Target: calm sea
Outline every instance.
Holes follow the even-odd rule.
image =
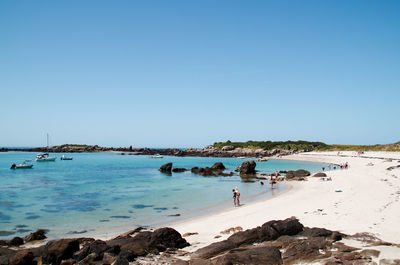
[[[40,228],[49,230],[48,237],[53,238],[98,235],[112,235],[132,229],[138,226],[157,226],[204,214],[232,206],[232,188],[239,186],[243,205],[253,200],[270,196],[286,188],[282,183],[272,192],[268,185],[260,185],[259,180],[253,183],[243,182],[239,176],[225,177],[205,177],[187,172],[168,175],[160,173],[157,169],[163,164],[173,161],[174,167],[190,168],[196,166],[202,167],[209,166],[216,162],[223,162],[232,171],[245,159],[225,158],[176,157],[165,157],[161,159],[152,159],[145,156],[123,156],[112,153],[86,153],[64,154],[73,157],[73,161],[60,161],[61,154],[51,154],[57,156],[56,162],[34,162],[35,153],[23,152],[6,152],[0,154],[0,238],[9,238],[23,235]],[[306,169],[312,172],[320,170],[323,165],[319,163],[277,160],[257,163],[257,168],[260,172],[271,173],[277,170],[287,170]],[[11,163],[19,163],[30,159],[34,165],[33,169],[10,170]]]

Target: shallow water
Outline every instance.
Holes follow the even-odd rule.
[[[157,168],[168,162],[173,162],[174,167],[190,168],[196,166],[202,167],[209,166],[216,162],[222,162],[230,170],[234,170],[245,159],[227,158],[170,157],[159,159],[151,159],[146,156],[123,156],[112,153],[85,153],[63,154],[74,157],[72,161],[60,161],[61,154],[51,154],[57,156],[57,162],[34,162],[35,153],[23,152],[0,153],[0,238],[7,238],[24,235],[39,228],[49,229],[49,238],[57,238],[76,235],[85,236],[100,233],[132,229],[138,226],[153,226],[160,225],[231,206],[232,189],[237,185],[241,191],[242,203],[247,203],[252,200],[273,195],[268,185],[261,186],[259,182],[251,183],[243,182],[239,176],[225,177],[205,177],[187,172],[168,175],[159,172]],[[278,160],[257,163],[257,168],[260,172],[271,173],[278,170],[294,170],[302,168],[314,172],[321,169],[322,164],[306,162]],[[33,169],[10,170],[11,163],[19,163],[30,159],[34,165]],[[285,186],[281,184],[275,192],[284,190]],[[169,216],[179,214],[181,216]]]

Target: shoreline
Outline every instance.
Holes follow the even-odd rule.
[[[244,230],[258,226],[269,220],[285,219],[295,215],[305,226],[314,227],[323,227],[349,234],[360,232],[369,232],[386,241],[400,243],[400,232],[396,228],[400,218],[400,170],[386,171],[388,167],[397,165],[400,160],[400,153],[382,152],[368,152],[368,156],[354,157],[333,155],[338,152],[311,152],[306,154],[297,154],[283,158],[289,160],[321,162],[336,164],[349,162],[350,168],[325,171],[328,177],[332,177],[332,181],[322,181],[318,178],[309,177],[309,181],[291,183],[292,187],[278,196],[251,203],[239,208],[231,209],[210,215],[171,224],[171,227],[182,233],[199,233],[186,238],[193,245],[187,250],[192,251],[215,242],[226,239],[230,235],[221,235],[221,231],[234,227],[241,226]],[[386,162],[389,157],[398,161]],[[375,166],[367,166],[371,159]],[[330,156],[323,156],[327,153]]]

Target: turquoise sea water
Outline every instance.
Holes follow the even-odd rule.
[[[273,195],[268,185],[260,185],[259,181],[252,183],[243,182],[239,176],[225,177],[205,177],[187,172],[168,175],[159,172],[157,168],[168,162],[173,162],[174,167],[190,168],[196,166],[202,167],[209,166],[216,162],[223,162],[226,167],[233,171],[245,159],[227,158],[170,157],[159,159],[151,159],[146,156],[123,156],[112,153],[86,153],[64,154],[73,157],[73,161],[60,161],[61,154],[50,154],[57,156],[57,162],[34,162],[35,153],[25,152],[0,152],[0,232],[0,238],[10,238],[14,236],[21,236],[40,228],[49,229],[48,238],[57,238],[71,236],[77,237],[77,232],[82,236],[122,232],[140,226],[155,226],[170,223],[201,214],[232,206],[232,189],[237,185],[241,192],[241,201],[244,205],[252,200]],[[271,173],[277,170],[294,170],[302,168],[314,172],[321,169],[322,164],[317,163],[277,160],[257,163],[257,168],[260,172]],[[30,159],[34,165],[33,169],[10,170],[11,163],[19,163]],[[285,189],[284,184],[280,184],[274,193]],[[179,214],[181,216],[169,216]]]

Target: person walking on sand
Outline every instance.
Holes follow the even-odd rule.
[[[234,207],[236,207],[237,201],[237,195],[235,191],[235,189],[232,190],[233,194],[233,199]]]
[[[236,186],[234,190],[234,191],[236,195],[236,206],[240,206],[240,193],[238,187]]]

